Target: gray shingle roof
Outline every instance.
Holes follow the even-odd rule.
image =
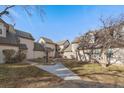
[[[20,37],[29,39],[34,40],[33,36],[29,33],[28,32],[24,32],[16,29],[16,35]]]
[[[19,40],[15,34],[8,32],[6,33],[6,37],[0,37],[0,44],[4,44],[13,45],[18,45],[19,41]]]
[[[0,44],[12,45],[19,46],[21,48],[26,48],[26,46],[24,45],[19,45],[19,38],[18,37],[26,38],[29,39],[34,40],[33,36],[29,33],[18,30],[15,29],[16,33],[11,33],[13,32],[9,31],[8,27],[9,29],[9,24],[8,24],[0,18],[0,22],[2,22],[5,26],[7,30],[6,35],[6,37],[0,37]]]
[[[18,37],[26,38],[29,39],[34,40],[34,39],[30,33],[24,32],[23,32],[16,30],[16,34],[12,33],[8,31],[6,33],[6,37],[0,37],[0,44],[4,44],[13,45],[18,45],[19,43],[19,38]]]
[[[34,45],[34,51],[44,51],[45,50],[43,45],[42,45],[39,43],[35,42]]]

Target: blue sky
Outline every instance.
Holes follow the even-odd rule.
[[[29,18],[27,14],[18,7],[16,7],[10,10],[12,15],[14,16],[14,19],[16,23],[15,28],[19,29],[23,31],[30,32],[35,38],[37,40],[42,36],[44,36],[50,38],[55,41],[57,41],[65,39],[73,40],[75,37],[88,31],[89,30],[94,29],[98,29],[101,25],[99,20],[100,16],[106,17],[113,16],[117,16],[122,13],[124,13],[124,6],[87,6],[88,5],[82,6],[65,6],[56,6],[53,5],[49,6],[43,6],[43,10],[44,10],[46,14],[43,16],[44,22],[42,22],[40,16],[37,16],[36,14]],[[13,23],[11,20],[6,17],[3,17],[4,20],[9,23]]]

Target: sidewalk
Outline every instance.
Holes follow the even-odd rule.
[[[78,76],[76,75],[78,74],[76,74],[63,65],[64,64],[58,63],[54,65],[43,65],[36,63],[32,62],[28,62],[28,63],[37,67],[44,70],[57,76],[65,80],[80,80],[82,79]]]

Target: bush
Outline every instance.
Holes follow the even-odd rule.
[[[19,50],[15,55],[15,50],[9,49],[5,49],[7,50],[3,50],[3,53],[5,57],[4,61],[6,62],[4,63],[15,63],[24,61],[26,58],[26,54],[22,52],[24,51]]]
[[[2,51],[4,52],[3,53],[5,57],[4,59],[5,63],[13,63],[13,59],[15,54],[15,50],[10,49],[6,49]]]
[[[20,50],[19,50],[15,56],[14,59],[16,62],[21,62],[25,60],[26,58],[26,54],[22,52],[24,51]]]

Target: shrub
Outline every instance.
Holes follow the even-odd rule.
[[[11,49],[6,49],[2,51],[4,52],[3,53],[5,57],[4,59],[5,63],[13,63],[13,59],[15,54],[15,50]]]
[[[16,54],[14,58],[15,61],[17,62],[21,62],[25,60],[26,58],[26,54],[21,50],[19,50]]]
[[[2,51],[4,52],[3,53],[5,57],[4,61],[6,62],[4,63],[15,63],[24,61],[26,58],[26,54],[22,52],[24,51],[20,50],[15,54],[15,50],[10,49],[6,49]]]

